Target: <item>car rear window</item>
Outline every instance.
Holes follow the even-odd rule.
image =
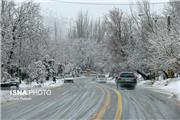
[[[122,73],[121,72],[120,77],[134,77],[134,74],[132,73]]]
[[[72,77],[72,75],[65,75],[65,78]]]
[[[106,76],[104,75],[98,75],[99,78],[104,78]]]

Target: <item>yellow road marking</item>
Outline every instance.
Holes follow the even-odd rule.
[[[102,106],[95,116],[94,116],[93,120],[101,120],[103,117],[110,104],[110,92],[107,90],[101,89],[103,88],[97,87],[99,88],[105,93],[107,94],[105,94],[106,96]]]
[[[103,91],[104,94],[105,92],[106,96],[102,106],[96,115],[93,119],[94,120],[101,120],[103,117],[110,104],[110,92],[106,89],[101,89],[103,88],[96,86],[99,88]],[[122,97],[119,91],[115,89],[108,87],[110,89],[114,91],[117,96],[117,102],[118,100],[117,107],[117,111],[116,111],[114,119],[117,120],[121,120],[122,108]],[[107,89],[107,86],[106,87]]]
[[[107,86],[105,86],[114,91],[118,98],[118,104],[116,113],[114,118],[116,119],[114,120],[121,120],[122,108],[122,97],[119,91],[115,89],[111,88]]]
[[[115,116],[115,120],[120,120],[121,119],[122,107],[122,98],[120,92],[117,90],[113,89],[116,94],[118,98],[118,103],[117,110]]]

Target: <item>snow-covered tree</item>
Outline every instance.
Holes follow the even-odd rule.
[[[157,66],[159,69],[163,69],[166,70],[169,68],[180,69],[179,61],[178,60],[178,56],[180,52],[180,44],[179,40],[180,36],[180,17],[179,12],[180,10],[179,5],[180,7],[180,2],[177,2],[173,1],[168,4],[166,9],[165,10],[164,15],[160,16],[152,16],[152,14],[148,16],[151,16],[152,26],[153,32],[151,31],[147,31],[146,33],[148,37],[146,37],[151,44],[150,48],[152,52],[152,56],[151,60],[153,64]]]
[[[46,28],[44,27],[41,15],[40,14],[40,8],[39,4],[31,2],[24,2],[20,5],[16,5],[13,1],[5,1],[3,0],[2,15],[1,28],[2,26],[1,34],[2,42],[2,62],[3,62],[6,69],[8,69],[8,66],[11,66],[11,64],[16,64],[20,67],[27,67],[31,62],[36,61],[41,58],[42,54],[44,54],[44,53],[47,48],[46,39],[47,41],[48,36],[48,32]]]
[[[78,66],[82,69],[84,70],[88,68],[89,69],[95,70],[96,68],[101,66],[101,67],[105,66],[105,62],[107,62],[103,60],[108,56],[105,54],[101,54],[105,51],[106,47],[104,46],[105,40],[105,28],[102,21],[100,19],[93,21],[95,20],[90,20],[88,15],[89,14],[80,12],[78,15],[77,19],[75,21],[74,25],[70,27],[69,32],[68,34],[71,45],[70,44],[71,48],[69,48],[71,56],[69,61],[75,65],[73,66]]]
[[[36,80],[37,83],[41,81],[44,81],[47,74],[48,74],[46,70],[46,68],[42,61],[39,60],[39,61],[33,63],[28,66],[28,72],[30,76],[31,80]]]
[[[43,61],[42,62],[45,67],[47,73],[46,76],[46,80],[49,80],[49,78],[54,76],[56,72],[54,68],[54,63],[55,63],[54,59],[50,58],[50,56],[49,55],[46,55],[43,57]]]
[[[105,18],[105,22],[107,38],[108,41],[107,46],[110,51],[109,51],[111,54],[111,59],[115,66],[120,68],[123,69],[129,69],[129,66],[131,69],[131,65],[127,62],[133,62],[131,61],[127,61],[133,59],[132,58],[133,53],[134,54],[136,42],[136,38],[134,37],[133,26],[133,22],[131,18],[131,17],[125,15],[122,11],[117,8],[113,8],[115,9],[109,11]],[[131,56],[131,59],[130,58]]]

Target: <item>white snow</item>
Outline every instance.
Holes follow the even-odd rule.
[[[145,80],[147,81],[140,81],[139,80],[138,85],[152,85],[153,83],[153,81],[149,80]]]
[[[115,84],[115,79],[113,78],[108,78],[107,81],[107,83]]]
[[[50,87],[57,87],[63,85],[64,81],[63,83],[63,79],[57,79],[55,84],[53,81],[51,81],[44,83],[44,86],[42,87],[47,87],[45,88]]]
[[[40,88],[41,84],[39,84],[35,83],[37,82],[33,82],[29,84],[27,84],[24,82],[23,82],[19,85],[19,89],[23,89],[21,90],[28,89],[37,88],[38,85]]]
[[[146,87],[148,87],[152,90],[156,90],[155,91],[164,93],[170,95],[170,97],[173,97],[178,99],[179,101],[180,99],[180,77],[178,78],[172,78],[164,80],[153,81],[155,82],[148,80],[144,81],[140,81],[138,84],[138,85],[142,85]]]
[[[1,90],[0,95],[1,97],[5,96],[9,94],[9,91],[5,90]]]
[[[46,83],[38,84],[35,82],[30,83],[32,84],[24,84],[26,83],[22,82],[19,87],[21,89],[27,89],[40,88],[48,88],[60,86],[63,84],[63,79],[57,79],[55,84],[54,82],[50,80],[45,82]]]
[[[1,91],[0,94],[0,101],[1,99],[0,103],[7,102],[9,98],[10,94],[9,96],[9,91],[7,90],[0,90]]]

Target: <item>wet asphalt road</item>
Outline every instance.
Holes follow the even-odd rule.
[[[48,96],[30,96],[32,100],[12,102],[2,104],[2,110],[1,114],[2,120],[85,120],[89,119],[94,120],[92,119],[100,120],[98,119],[111,120],[117,119],[126,120],[160,120],[164,119],[171,120],[179,120],[180,116],[180,102],[170,98],[163,94],[157,93],[144,88],[139,88],[138,86],[135,90],[121,89],[115,89],[116,86],[111,83],[101,84],[95,82],[90,79],[86,78],[76,79],[74,84],[64,84],[63,86],[52,89],[52,95]]]

